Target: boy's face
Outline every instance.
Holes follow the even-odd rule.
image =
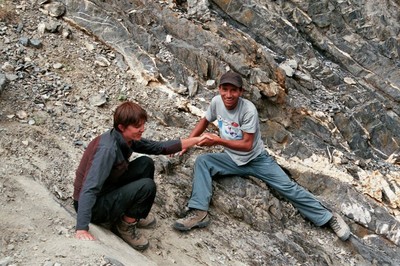
[[[118,126],[120,131],[121,131],[123,138],[128,142],[130,142],[134,140],[140,140],[144,131],[144,129],[145,123],[143,122],[138,127],[133,125],[129,125],[126,127],[122,125],[120,125]]]
[[[232,110],[237,106],[239,98],[240,97],[242,96],[243,89],[235,86],[231,84],[223,84],[219,86],[219,92],[225,106],[228,110]]]

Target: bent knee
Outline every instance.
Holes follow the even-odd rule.
[[[141,184],[143,189],[147,190],[148,191],[156,191],[156,184],[154,180],[150,178],[145,178],[138,180],[143,184]]]
[[[141,156],[136,159],[137,160],[144,166],[142,167],[153,167],[154,169],[154,160],[151,158],[147,156]]]

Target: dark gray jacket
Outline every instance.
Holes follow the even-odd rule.
[[[155,141],[144,139],[138,141],[134,141],[130,147],[123,138],[122,134],[115,129],[111,129],[90,142],[84,153],[77,170],[74,185],[74,192],[73,196],[74,200],[79,202],[76,230],[88,230],[91,219],[91,211],[95,203],[97,198],[102,192],[107,191],[107,187],[112,187],[113,183],[128,169],[129,159],[133,152],[145,154],[151,154],[155,155],[176,153],[182,149],[182,145],[180,140],[161,141]]]

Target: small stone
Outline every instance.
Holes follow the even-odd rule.
[[[63,64],[59,63],[55,63],[53,66],[54,69],[59,69],[63,68]]]
[[[21,144],[25,144],[23,145],[28,146],[29,145],[29,141],[25,140],[21,142],[23,143]]]
[[[18,75],[12,74],[6,74],[6,79],[10,81],[13,81],[18,79]]]
[[[26,37],[22,37],[19,39],[19,43],[23,45],[24,46],[28,46],[29,42],[29,38]]]
[[[17,27],[16,30],[17,33],[21,33],[24,28],[24,24],[21,22],[20,22]]]
[[[70,39],[72,36],[72,31],[69,29],[63,29],[62,32],[62,37],[68,39]]]
[[[4,64],[2,66],[2,70],[6,72],[13,72],[15,68],[14,67],[13,65],[8,62],[4,62]]]
[[[82,146],[83,144],[83,142],[79,140],[75,140],[77,141],[74,141],[74,145],[77,146]]]
[[[206,86],[208,89],[212,89],[216,87],[216,81],[214,80],[207,80],[206,82]]]
[[[55,33],[59,32],[62,27],[62,26],[59,22],[55,21],[51,21],[46,23],[46,30],[51,33]]]
[[[40,36],[44,35],[46,28],[46,24],[42,22],[38,24],[38,28],[37,29]]]
[[[34,47],[35,48],[41,48],[42,46],[42,42],[38,39],[30,39],[29,42],[30,46]]]
[[[97,57],[95,61],[95,65],[102,66],[100,67],[105,67],[110,66],[110,62],[104,57],[102,56],[98,56],[100,57]]]
[[[122,94],[121,93],[118,97],[119,102],[120,101],[124,101],[127,100],[127,96]]]
[[[16,115],[19,119],[24,119],[28,116],[26,112],[22,110],[21,110],[17,112]]]
[[[85,46],[89,51],[93,51],[95,49],[95,45],[91,43],[87,43],[86,41]]]
[[[63,15],[65,13],[66,9],[64,4],[59,2],[52,2],[54,3],[46,4],[45,6],[45,10],[47,10],[48,14],[53,17],[59,17]]]
[[[355,85],[356,83],[353,79],[349,77],[345,77],[344,80],[345,83],[351,85]]]
[[[107,99],[105,95],[103,94],[97,94],[99,95],[95,95],[90,98],[89,101],[92,106],[99,107],[103,105],[107,102]]]
[[[296,68],[297,70],[298,65],[296,61],[294,60],[285,60],[287,61],[283,62],[280,64],[279,65],[280,68],[283,69],[288,77],[292,77],[294,75]]]

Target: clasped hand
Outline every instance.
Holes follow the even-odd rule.
[[[204,133],[201,137],[200,141],[196,144],[199,146],[213,146],[218,144],[219,136],[215,134],[211,133]]]
[[[196,142],[193,144],[200,146],[212,146],[217,144],[217,139],[219,138],[217,135],[209,133],[206,133],[202,135],[197,137],[189,138],[190,140],[194,140]],[[181,156],[188,150],[185,148],[178,154]],[[172,157],[173,155],[174,154],[169,155]]]

